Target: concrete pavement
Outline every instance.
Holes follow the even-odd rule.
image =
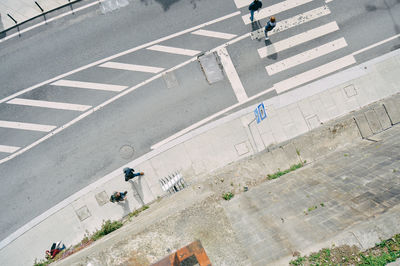
[[[43,253],[53,241],[63,240],[67,245],[78,243],[87,231],[91,232],[100,227],[103,220],[109,219],[113,220],[121,218],[128,213],[165,195],[158,180],[179,170],[190,184],[194,184],[207,177],[210,172],[231,163],[269,149],[311,131],[311,135],[301,141],[292,140],[294,144],[283,149],[275,149],[266,155],[266,161],[277,160],[277,164],[268,164],[268,168],[263,175],[282,169],[298,161],[296,149],[300,150],[301,158],[311,162],[330,151],[359,139],[362,134],[368,134],[368,139],[375,136],[367,132],[368,128],[376,134],[388,127],[384,122],[390,120],[390,125],[398,123],[399,111],[398,96],[377,104],[374,108],[359,113],[345,123],[325,128],[326,135],[338,135],[337,142],[327,143],[318,143],[312,135],[313,130],[330,121],[390,96],[399,92],[400,52],[396,51],[286,93],[264,101],[268,117],[261,124],[252,123],[254,105],[222,118],[190,132],[127,164],[137,170],[145,172],[145,176],[132,183],[127,183],[123,180],[122,169],[125,165],[65,200],[35,219],[6,239],[1,242],[0,259],[8,265],[26,265],[32,263],[34,259],[43,257]],[[128,203],[119,205],[111,204],[107,200],[114,190],[128,190]],[[20,246],[30,246],[21,257],[18,250]],[[315,146],[315,150],[306,148]],[[380,112],[385,107],[385,113]]]
[[[56,263],[56,265],[149,265],[196,239],[201,241],[213,265],[288,265],[294,253],[309,254],[322,248],[347,244],[365,250],[400,231],[400,165],[400,126],[396,125],[374,136],[375,141],[361,139],[352,114],[327,123],[319,128],[271,149],[243,159],[212,172],[196,182],[192,179],[193,185],[170,197],[151,205],[150,209],[136,217],[127,225],[84,250]],[[312,160],[306,166],[274,180],[267,180],[265,176],[279,168],[284,169],[289,165],[305,159]],[[384,101],[369,106],[355,113],[360,116],[381,105]],[[236,195],[229,201],[222,200],[221,194],[230,190]],[[300,143],[308,145],[296,151]],[[243,189],[244,185],[250,188],[246,193]]]

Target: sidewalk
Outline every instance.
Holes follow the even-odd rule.
[[[116,220],[164,195],[159,179],[180,171],[192,187],[177,194],[177,196],[191,194],[197,183],[210,176],[211,172],[227,165],[263,152],[263,160],[263,164],[255,163],[253,167],[263,167],[247,171],[251,167],[246,165],[232,170],[225,175],[237,175],[251,185],[261,178],[280,169],[285,169],[299,160],[296,150],[300,150],[301,158],[310,163],[326,154],[361,138],[360,133],[366,138],[370,138],[400,121],[399,97],[389,97],[400,92],[400,50],[388,54],[292,91],[265,101],[268,118],[259,124],[252,123],[254,105],[206,125],[170,142],[118,169],[57,205],[40,216],[0,243],[0,261],[7,265],[29,265],[37,258],[42,258],[52,242],[61,240],[69,246],[78,243],[87,231],[92,232],[101,225],[102,221],[107,219]],[[123,180],[122,169],[128,165],[146,173],[144,177],[128,184]],[[128,190],[128,203],[119,205],[108,202],[109,197],[114,190]],[[320,125],[383,99],[384,106],[379,103],[349,117],[341,123],[335,123],[328,126]],[[215,246],[216,252],[222,256],[216,263],[230,252],[237,254],[237,262],[250,255],[249,251],[219,251],[221,242],[217,242]],[[185,226],[186,221],[180,221],[177,228],[172,224],[165,228],[165,241]],[[204,219],[200,216],[192,220],[193,225],[202,220],[213,221],[213,215],[224,215],[215,200],[205,204],[216,204],[216,212]],[[226,213],[229,219],[221,218],[222,224],[233,222],[231,231],[232,240],[237,237],[232,233],[239,221],[234,220],[235,214]],[[178,204],[190,200],[171,197],[166,202],[171,202],[167,210],[172,213]],[[185,245],[191,242],[193,236],[201,239],[209,234],[206,230],[201,230],[185,239]],[[149,237],[165,252],[162,239],[151,233]],[[340,203],[340,197],[348,197],[346,193],[342,192],[337,194],[336,202]],[[349,221],[338,228],[344,229],[351,225],[353,221]],[[178,248],[184,244],[181,242],[173,244],[170,249]],[[318,142],[318,135],[321,139],[325,137],[333,141]],[[201,240],[208,253],[209,242]],[[30,247],[24,250],[24,254],[20,254],[21,247]],[[300,188],[305,189],[311,184],[305,183]],[[310,244],[320,239],[315,238],[306,243]],[[317,182],[322,182],[323,177],[317,177]],[[192,210],[201,213],[201,207]],[[159,257],[161,251],[156,254],[152,260]],[[206,229],[210,226],[199,223]],[[146,220],[146,225],[151,224],[150,220]],[[228,205],[239,201],[232,200]],[[304,137],[296,138],[308,132]],[[284,145],[287,141],[292,145]]]
[[[6,15],[9,14],[19,23],[20,23],[41,14],[42,12],[33,0],[2,0],[0,4],[0,31],[7,29],[15,25],[13,20]],[[59,7],[65,4],[69,3],[68,0],[54,0],[50,1],[42,0],[35,0],[42,7],[44,11],[48,11],[55,8]]]
[[[287,265],[296,251],[304,255],[322,248],[329,248],[334,244],[338,246],[343,244],[354,245],[361,250],[367,249],[384,239],[389,238],[400,231],[400,167],[399,163],[400,145],[400,126],[398,125],[375,136],[381,140],[374,142],[358,139],[334,152],[327,150],[325,156],[304,167],[274,180],[265,180],[268,167],[283,165],[288,162],[264,152],[236,162],[210,174],[209,178],[166,199],[151,205],[150,209],[141,214],[130,223],[84,250],[56,263],[56,265],[148,265],[155,262],[194,240],[199,239],[206,251],[213,265]],[[340,129],[338,133],[327,132],[336,125],[346,124],[353,119],[349,117],[334,122],[315,132],[309,133],[282,147],[283,151],[296,143],[307,142],[307,139],[316,137],[323,145],[308,146],[308,151],[316,151],[325,145],[344,142],[350,131],[358,129],[349,127]],[[221,199],[221,191],[233,191],[235,195],[229,202]],[[300,160],[294,151],[292,163]],[[248,192],[243,192],[243,185],[249,186]],[[280,153],[278,148],[275,155]]]

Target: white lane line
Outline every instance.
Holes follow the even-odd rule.
[[[248,97],[239,77],[237,72],[229,55],[227,49],[224,47],[216,51],[220,58],[221,62],[221,63],[234,91],[235,95],[236,96],[239,103],[243,102],[248,99]]]
[[[57,81],[52,83],[49,85],[57,86],[61,86],[79,88],[98,90],[110,91],[119,92],[127,88],[127,86],[114,85],[108,84],[99,83],[87,82],[68,80],[59,80]]]
[[[355,55],[357,55],[364,52],[368,50],[376,47],[383,44],[388,42],[392,40],[400,37],[400,34],[396,34],[398,35],[395,35],[386,39],[371,45],[367,47],[361,49],[357,51],[352,53],[353,57]]]
[[[351,55],[338,59],[333,61],[295,76],[277,83],[273,86],[277,93],[279,94],[286,91],[308,82],[314,80],[331,73],[356,63],[355,58]]]
[[[147,66],[142,65],[130,64],[114,62],[109,62],[99,65],[99,67],[109,68],[123,70],[135,71],[139,72],[156,73],[160,72],[164,70],[164,68]]]
[[[238,15],[240,15],[240,10],[216,19],[210,21],[193,27],[161,38],[157,40],[149,42],[145,44],[132,48],[122,52],[100,60],[94,62],[71,71],[60,75],[45,81],[22,90],[18,92],[4,98],[0,100],[0,104],[7,101],[18,96],[42,86],[63,78],[78,72],[89,68],[103,63],[114,59],[133,52],[140,50],[152,45],[168,40],[187,33],[191,32],[209,25],[211,25]]]
[[[325,3],[328,3],[334,1],[332,0],[325,0]]]
[[[237,36],[238,35],[232,34],[219,32],[207,30],[200,29],[200,30],[195,31],[190,34],[192,34],[204,36],[218,38],[229,40]]]
[[[301,53],[278,62],[270,65],[266,67],[266,69],[269,75],[273,75],[280,72],[296,66],[312,60],[338,50],[347,46],[347,43],[344,38],[341,38],[325,44]]]
[[[51,18],[29,27],[21,30],[18,32],[12,34],[2,39],[0,39],[0,43],[5,41],[11,38],[18,36],[23,33],[31,30],[42,25],[44,25],[48,23],[49,22],[57,20],[61,18],[70,14],[72,14],[85,9],[94,5],[99,4],[98,2],[93,2],[89,4],[75,9],[62,14],[55,17]]]
[[[19,149],[21,148],[19,147],[14,146],[0,145],[0,152],[7,153],[13,153]]]
[[[147,49],[155,51],[163,52],[168,53],[177,54],[181,55],[194,56],[200,53],[200,51],[187,49],[174,47],[168,46],[159,45],[155,45],[153,46],[147,48]]]
[[[252,0],[234,0],[235,4],[238,7],[236,8],[241,8],[247,6],[248,6],[254,1]]]
[[[37,100],[25,99],[19,98],[15,98],[7,102],[7,104],[11,104],[29,106],[39,107],[57,109],[67,110],[78,111],[85,111],[90,108],[92,107],[87,105],[74,104],[58,102],[54,102]]]
[[[314,0],[288,0],[263,8],[258,12],[254,12],[254,21],[260,20],[264,18],[267,18],[282,12],[296,7],[313,1]],[[247,14],[241,17],[246,25],[251,23],[250,16],[251,15]]]
[[[312,40],[323,36],[333,32],[339,30],[338,24],[334,21],[316,28],[309,30],[294,36],[288,38],[258,49],[258,52],[261,58],[264,58],[275,53],[283,51]]]
[[[308,11],[287,19],[282,21],[278,21],[276,26],[272,31],[268,32],[268,36],[270,36],[294,27],[311,21],[319,18],[326,15],[330,14],[331,12],[328,6],[321,6],[323,7],[316,8],[312,10]]]
[[[20,122],[6,121],[0,120],[0,127],[4,128],[8,128],[17,129],[34,131],[49,132],[56,128],[56,126],[39,124],[25,123]]]

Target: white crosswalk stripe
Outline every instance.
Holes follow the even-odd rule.
[[[274,88],[278,94],[286,91],[306,83],[312,81],[329,74],[346,67],[356,63],[356,62],[353,56],[349,55],[320,66],[285,80],[279,82],[274,84]]]
[[[347,46],[347,44],[344,38],[341,38],[336,40],[317,47],[307,51],[301,53],[286,59],[273,64],[266,67],[266,69],[269,75],[273,75],[280,72],[296,66],[312,60],[338,50]]]
[[[263,8],[257,12],[254,13],[254,21],[260,20],[266,18],[268,18],[282,12],[313,1],[314,0],[287,0],[282,2]],[[247,14],[242,16],[243,21],[246,25],[251,23],[250,16],[251,15]]]
[[[65,110],[80,111],[85,111],[90,108],[92,107],[87,105],[73,104],[67,103],[55,102],[36,100],[17,98],[15,98],[7,102],[9,104],[21,105],[28,106],[39,107],[57,109]]]
[[[200,53],[200,51],[187,49],[180,48],[167,46],[159,45],[155,45],[153,46],[147,48],[147,49],[155,51],[163,52],[168,53],[177,54],[181,55],[194,56]]]
[[[108,84],[99,83],[87,82],[68,80],[59,80],[57,81],[52,83],[49,85],[60,86],[89,89],[97,90],[110,91],[119,92],[127,88],[127,86],[114,85]]]
[[[0,127],[5,128],[17,129],[34,131],[49,132],[56,128],[56,126],[39,124],[27,123],[20,122],[6,121],[0,120]]]
[[[0,152],[7,153],[12,153],[20,149],[20,147],[13,146],[1,145],[0,146]]]
[[[235,4],[238,7],[236,8],[241,8],[247,6],[248,6],[254,1],[252,0],[234,0]]]
[[[219,32],[207,30],[199,29],[201,30],[199,30],[192,32],[192,34],[204,36],[218,38],[224,39],[228,40],[233,38],[237,36],[238,35],[232,34]]]
[[[109,68],[122,70],[135,71],[139,72],[156,73],[160,72],[164,70],[164,68],[147,66],[142,65],[130,64],[114,62],[109,62],[99,65],[99,67]]]
[[[333,22],[326,24],[299,34],[280,41],[279,41],[258,49],[259,57],[264,58],[270,55],[289,49],[296,46],[318,38],[333,32],[339,30],[339,28],[336,22]]]
[[[289,29],[311,21],[322,17],[330,14],[331,13],[330,9],[326,6],[322,6],[306,12],[300,14],[282,21],[278,21],[276,26],[272,31],[268,32],[268,36],[274,35],[274,34],[282,32]]]

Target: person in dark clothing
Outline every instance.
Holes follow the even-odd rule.
[[[53,243],[49,252],[49,250],[46,250],[46,258],[51,259],[52,259],[59,253],[66,248],[64,244],[60,241],[56,243]]]
[[[143,172],[135,173],[134,174],[134,169],[127,167],[128,168],[124,168],[123,171],[125,175],[125,181],[128,181],[133,178],[137,176],[145,175],[144,174]]]
[[[114,202],[118,202],[123,201],[126,199],[127,195],[127,191],[123,192],[114,192],[112,196],[111,194],[110,201],[114,203]]]
[[[268,31],[271,31],[276,25],[276,20],[274,16],[271,16],[269,21],[268,22],[265,27],[265,36],[267,41],[269,39],[268,35]]]
[[[250,19],[252,23],[254,19],[254,12],[259,10],[262,6],[262,4],[261,0],[255,0],[249,5],[250,15],[251,13]]]

